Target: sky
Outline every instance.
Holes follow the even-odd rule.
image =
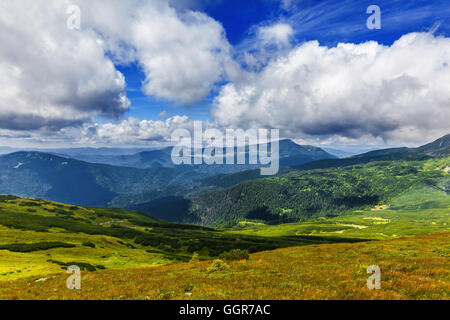
[[[450,7],[446,1],[421,0],[411,1],[229,0],[129,0],[2,0],[0,6],[0,145],[14,147],[152,147],[170,144],[171,134],[177,129],[191,129],[195,120],[202,120],[205,127],[223,130],[230,128],[278,128],[282,138],[290,138],[300,143],[343,148],[396,146],[400,145],[415,146],[434,140],[450,132]],[[367,10],[373,4],[380,9],[380,29],[368,29],[367,20],[375,13]]]

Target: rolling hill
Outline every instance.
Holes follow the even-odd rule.
[[[450,286],[448,267],[449,250],[448,243],[450,220],[450,157],[436,157],[423,160],[386,160],[315,170],[288,170],[275,177],[248,181],[224,189],[174,201],[187,201],[186,211],[178,211],[162,201],[161,216],[173,213],[173,220],[220,226],[220,229],[170,223],[138,212],[121,209],[74,206],[38,199],[26,199],[13,196],[0,196],[0,299],[293,299],[447,299]],[[68,265],[78,265],[82,268],[83,290],[75,292],[66,288]],[[376,263],[382,270],[382,290],[369,291],[365,286],[368,266]],[[249,260],[209,261],[235,249],[250,250]],[[31,154],[31,166],[38,156],[52,169],[65,158]],[[9,170],[25,167],[25,163],[12,165],[17,159],[12,158]],[[222,186],[235,179],[223,174]]]
[[[187,304],[191,300],[292,300],[305,299],[310,300],[333,299],[342,300],[381,300],[385,299],[400,300],[450,299],[450,284],[448,240],[450,232],[381,241],[349,244],[327,244],[285,248],[251,254],[249,260],[231,261],[222,269],[215,270],[211,268],[215,262],[204,261],[137,269],[119,270],[108,270],[97,272],[82,272],[82,290],[67,290],[66,286],[67,274],[59,273],[36,282],[36,277],[16,281],[4,282],[0,288],[0,299],[85,300],[186,300]],[[368,275],[366,269],[373,264],[379,265],[381,272],[381,290],[369,290],[366,285]],[[173,311],[174,318],[178,311]]]
[[[25,199],[12,196],[0,196],[0,299],[218,299],[448,299],[450,284],[448,239],[450,227],[450,198],[448,194],[431,186],[417,187],[407,190],[381,206],[369,206],[363,210],[351,210],[334,218],[320,217],[300,223],[273,225],[243,219],[231,228],[216,230],[195,226],[171,224],[140,213],[120,209],[83,207],[63,204],[37,199]],[[66,290],[67,275],[66,269],[68,265],[78,265],[82,270],[82,291]],[[365,284],[368,276],[366,272],[367,266],[377,264],[382,272],[382,290],[368,290]],[[251,250],[249,259],[242,257],[226,262],[209,261],[224,252],[237,248]],[[428,161],[422,168],[436,170],[437,163]]]
[[[266,237],[247,235],[241,235],[195,226],[171,224],[138,212],[133,212],[120,209],[73,206],[37,199],[26,199],[13,196],[0,196],[0,282],[11,279],[56,273],[72,264],[77,264],[87,270],[122,269],[152,266],[191,260],[195,252],[197,258],[202,260],[217,257],[222,253],[234,249],[240,249],[255,252],[277,248],[315,243],[326,243],[347,241],[346,239],[299,236]]]

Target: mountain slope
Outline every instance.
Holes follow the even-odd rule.
[[[231,300],[313,300],[317,299],[330,300],[375,300],[413,300],[450,299],[450,278],[448,270],[448,252],[445,248],[448,244],[449,232],[395,239],[348,244],[326,244],[286,248],[252,254],[248,261],[232,261],[228,270],[208,272],[212,262],[206,261],[186,263],[134,270],[107,270],[94,273],[83,273],[83,290],[68,290],[65,286],[68,274],[62,273],[41,283],[34,278],[5,283],[0,288],[0,299],[35,299],[94,300],[98,299],[113,300],[119,299],[142,300],[149,299],[154,300],[183,300],[187,299],[204,300],[224,299]],[[382,290],[369,290],[366,286],[368,276],[367,267],[376,263],[382,270]],[[175,309],[167,314],[171,318],[177,318],[179,311]],[[192,296],[186,297],[186,287],[191,291]]]
[[[56,273],[74,264],[87,270],[120,269],[147,267],[183,261],[189,261],[196,251],[198,259],[210,259],[232,249],[244,249],[253,252],[291,246],[295,246],[314,243],[327,243],[348,241],[344,239],[293,236],[287,237],[264,237],[248,235],[238,235],[202,227],[171,224],[140,213],[111,208],[97,208],[68,205],[36,199],[25,199],[12,196],[0,196],[0,283],[4,280]]]
[[[390,155],[398,158],[419,157],[427,156],[434,157],[443,157],[450,156],[450,133],[432,142],[416,148],[396,148],[377,150],[361,154],[353,157],[354,158],[362,158],[382,156],[386,156]]]
[[[368,152],[347,158],[341,159],[330,159],[320,160],[303,164],[296,166],[292,167],[299,170],[324,169],[327,168],[338,167],[361,164],[377,161],[406,160],[424,160],[434,158],[441,158],[450,156],[450,134],[442,137],[433,142],[416,148],[396,148],[382,149]]]
[[[418,148],[417,149],[418,152],[426,154],[430,156],[437,157],[443,157],[450,156],[450,134],[448,134],[440,138],[435,141],[425,145]]]
[[[11,194],[27,197],[37,197],[67,203],[102,206],[108,204],[115,198],[122,195],[139,194],[173,185],[178,185],[183,189],[185,184],[224,172],[234,172],[259,167],[255,165],[184,165],[175,167],[171,158],[171,148],[142,152],[134,155],[104,156],[109,162],[119,165],[128,165],[123,167],[100,164],[94,164],[50,154],[37,152],[18,152],[7,155],[0,156],[0,193]],[[300,146],[290,141],[286,140],[280,142],[280,158],[281,164],[298,163],[333,157],[319,148]],[[210,186],[202,184],[204,190]],[[106,150],[113,153],[118,150]]]
[[[254,219],[277,223],[281,223],[306,219],[316,216],[335,216],[348,210],[381,204],[398,194],[415,186],[424,185],[431,185],[441,190],[448,188],[449,180],[449,174],[443,169],[450,165],[450,158],[422,161],[382,161],[352,166],[313,170],[294,170],[280,176],[244,182],[227,189],[209,192],[187,199],[183,198],[162,200],[139,204],[131,207],[171,221],[194,223],[204,225],[212,225],[237,219]]]
[[[163,188],[156,190],[151,190],[141,194],[120,196],[111,201],[114,206],[122,207],[151,213],[162,218],[171,221],[183,221],[181,217],[185,214],[186,208],[192,208],[191,199],[200,199],[205,193],[216,191],[220,192],[221,190],[232,187],[246,181],[263,179],[258,170],[249,170],[241,172],[210,177],[192,183],[181,185],[174,185],[167,188]],[[298,166],[280,168],[279,177],[294,171],[302,171],[316,169],[322,169],[322,174],[326,175],[327,170],[336,170],[332,168],[341,168],[358,165],[363,165],[370,162],[393,161],[403,160],[408,161],[431,159],[433,156],[438,157],[449,153],[449,149],[448,145],[449,135],[448,135],[434,142],[421,147],[412,149],[406,148],[401,148],[378,150],[366,153],[349,158],[341,159],[328,159],[311,162]],[[270,190],[267,190],[269,199],[271,197]],[[217,203],[212,203],[211,206],[216,207]],[[224,208],[225,213],[230,208]],[[236,206],[235,202],[230,206]],[[274,186],[275,190],[278,186]],[[214,202],[212,198],[209,199]]]
[[[119,194],[128,194],[139,193],[147,190],[169,185],[193,181],[202,177],[198,174],[167,168],[141,169],[109,166],[109,165],[93,164],[43,153],[33,152],[19,152],[0,157],[0,194],[12,194],[27,197],[37,197],[67,203],[83,205],[105,205]]]

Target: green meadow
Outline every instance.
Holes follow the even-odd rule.
[[[292,223],[277,225],[269,225],[256,221],[241,220],[229,231],[238,234],[242,234],[277,237],[284,235],[298,235],[328,237],[337,237],[384,240],[399,237],[450,231],[450,198],[446,192],[437,190],[431,187],[424,186],[407,192],[391,200],[388,204],[376,206],[362,210],[355,210],[346,212],[334,218],[326,218],[320,217],[311,221],[300,223]]]
[[[250,235],[241,235],[202,227],[167,223],[137,212],[110,208],[89,208],[67,205],[36,199],[25,199],[9,196],[1,196],[0,201],[0,281],[11,280],[27,277],[43,276],[60,272],[72,264],[81,266],[88,271],[99,271],[107,269],[124,269],[150,267],[189,261],[193,259],[206,260],[217,257],[224,252],[234,249],[240,249],[255,252],[314,243],[327,243],[347,240],[343,239],[324,239],[298,236],[290,237],[269,237]]]
[[[0,299],[59,299],[96,299],[100,298],[121,299],[185,299],[183,287],[195,287],[193,296],[202,299],[222,298],[253,299],[285,299],[372,298],[361,286],[355,291],[355,285],[360,285],[366,276],[363,268],[374,259],[387,270],[390,290],[373,297],[394,299],[415,298],[421,299],[448,297],[450,264],[447,238],[450,233],[449,158],[415,162],[411,164],[422,178],[418,183],[403,183],[404,189],[394,188],[391,195],[387,184],[382,200],[378,204],[360,205],[333,215],[314,215],[293,223],[276,224],[264,220],[236,219],[217,229],[201,226],[168,223],[139,212],[110,208],[96,208],[67,205],[39,199],[26,199],[13,196],[0,196]],[[80,265],[89,289],[81,295],[69,292],[63,287],[68,265]],[[335,268],[341,284],[331,291],[327,289],[332,278],[323,279],[323,269]],[[231,257],[230,251],[236,249],[247,251],[251,254],[238,254],[243,261],[225,263],[210,261],[222,257]],[[406,162],[395,165],[381,165],[391,172],[390,180],[405,179],[404,171],[399,171],[399,177],[392,174],[392,168],[406,167]],[[376,172],[375,177],[383,173],[377,165],[369,164]],[[288,214],[289,209],[278,208],[281,215]],[[351,175],[352,167],[347,167],[343,173]],[[419,289],[414,285],[418,280],[423,284]],[[98,287],[105,287],[103,295],[98,292]],[[143,273],[155,279],[143,279]],[[340,173],[335,176],[345,184]],[[413,173],[408,173],[406,179],[411,180]],[[346,261],[348,269],[343,268],[342,261]],[[116,275],[124,282],[115,282]],[[361,168],[356,168],[354,174],[359,174]],[[241,289],[236,283],[246,284]]]

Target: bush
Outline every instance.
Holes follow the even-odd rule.
[[[70,266],[74,265],[79,267],[81,271],[89,271],[93,272],[98,270],[97,269],[105,270],[106,268],[105,266],[101,265],[92,265],[88,263],[82,262],[67,262],[67,263],[51,259],[50,258],[47,262],[56,264],[62,267],[62,269],[66,269]]]
[[[35,202],[27,201],[21,201],[23,202],[19,203],[19,206],[23,206],[21,207],[28,206],[41,206],[41,204]]]
[[[190,261],[190,263],[191,263],[199,261],[199,254],[196,252],[195,251]]]
[[[75,245],[62,242],[38,242],[34,243],[18,243],[8,244],[0,246],[0,250],[7,250],[12,252],[16,252],[27,253],[37,251],[48,250],[56,248],[73,248],[76,246]]]
[[[209,273],[219,272],[226,271],[230,269],[229,265],[224,262],[223,260],[217,259],[215,260],[214,260],[208,268],[207,271]]]
[[[227,261],[246,260],[250,259],[249,258],[249,254],[248,250],[235,249],[227,252],[223,252],[219,257],[221,259]]]
[[[16,200],[20,198],[15,196],[9,195],[0,195],[0,202],[5,202],[13,200]]]
[[[191,283],[186,283],[184,286],[184,292],[187,293],[192,292],[194,288],[194,285]]]
[[[87,242],[83,242],[82,245],[87,247],[94,248],[96,247],[95,244],[89,241]]]

